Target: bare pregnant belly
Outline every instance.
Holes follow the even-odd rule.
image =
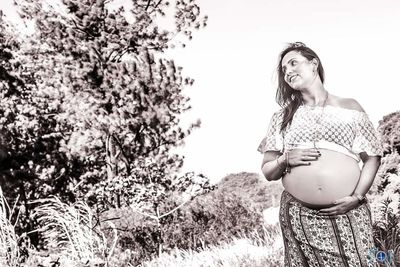
[[[297,199],[305,205],[311,208],[320,208],[332,206],[332,201],[347,196],[351,195],[357,185],[360,174],[360,169],[356,160],[342,153],[325,149],[319,149],[321,156],[315,161],[311,161],[311,165],[305,166],[300,166],[292,167],[291,172],[285,175],[282,180],[284,188]]]

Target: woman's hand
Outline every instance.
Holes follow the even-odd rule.
[[[288,152],[289,162],[290,166],[293,167],[301,165],[311,165],[310,161],[314,161],[318,159],[321,155],[321,154],[317,149],[313,148],[309,149],[295,149],[291,150]]]
[[[347,196],[333,202],[334,206],[327,208],[322,209],[318,211],[319,216],[320,215],[327,216],[331,216],[344,214],[348,212],[350,210],[358,206],[359,205],[359,201],[357,197],[353,196]]]

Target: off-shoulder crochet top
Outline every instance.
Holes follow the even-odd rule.
[[[368,116],[365,112],[339,107],[328,105],[324,108],[319,106],[313,107],[306,105],[300,105],[294,115],[292,121],[283,134],[279,132],[283,116],[283,109],[274,113],[269,124],[266,135],[262,140],[258,148],[259,152],[263,153],[267,151],[278,151],[282,152],[296,148],[313,148],[315,143],[315,148],[322,148],[340,152],[353,158],[358,161],[360,161],[359,153],[365,152],[370,156],[382,156],[383,150],[380,140]]]

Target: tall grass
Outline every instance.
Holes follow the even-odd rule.
[[[118,234],[115,226],[109,222],[102,222],[110,225],[111,234],[98,225],[95,215],[90,207],[84,202],[77,202],[73,204],[66,204],[57,198],[37,200],[38,205],[34,214],[47,245],[48,250],[44,253],[32,250],[29,251],[29,258],[23,263],[24,258],[18,245],[20,238],[15,232],[11,219],[15,220],[15,205],[11,209],[4,197],[0,186],[0,266],[58,266],[62,267],[105,266],[119,267],[134,266],[139,252],[134,249],[117,246]],[[203,249],[193,250],[176,249],[141,264],[141,267],[187,266],[200,267],[239,267],[283,266],[283,246],[279,223],[266,226],[261,230],[245,235],[234,237],[223,243],[203,242]],[[391,198],[386,198],[386,195],[379,196],[371,203],[374,225],[374,237],[377,248],[383,251],[394,251],[395,256],[400,254],[400,201],[397,195],[391,193]],[[400,263],[398,258],[394,258],[396,266]],[[207,247],[205,243],[214,243]],[[127,217],[126,213],[121,215]]]
[[[15,225],[11,225],[11,219],[15,210],[15,205],[11,210],[4,196],[0,186],[0,266],[6,266],[13,267],[19,265],[20,254],[19,250],[18,243],[19,238],[15,232]],[[17,203],[18,199],[17,200],[15,203]]]
[[[398,211],[399,201],[398,199],[394,201],[389,197],[380,203],[379,208],[378,219],[373,223],[374,231],[374,239],[378,250],[387,251],[391,251],[395,255],[394,260],[395,266],[400,266],[400,215]],[[395,204],[396,207],[395,212],[390,204]]]
[[[283,244],[281,241],[281,236],[278,223],[273,230],[264,228],[261,233],[256,232],[247,236],[243,236],[239,238],[233,238],[231,242],[216,246],[212,246],[206,247],[198,251],[192,250],[176,250],[170,253],[164,253],[159,257],[151,261],[142,263],[141,267],[165,267],[170,266],[183,267],[185,266],[200,267],[262,267],[267,266],[271,267],[278,266],[283,266]]]
[[[90,207],[85,203],[80,201],[70,205],[63,203],[59,198],[53,198],[35,201],[41,203],[35,210],[34,215],[41,226],[39,230],[42,232],[49,249],[57,251],[61,256],[61,266],[76,266],[69,263],[92,264],[98,264],[107,266],[113,254],[117,241],[118,236],[115,228],[111,222],[106,222],[110,225],[113,232],[113,240],[108,240],[105,234],[98,225],[94,214]]]

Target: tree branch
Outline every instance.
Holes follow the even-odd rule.
[[[162,0],[158,0],[160,1],[154,6],[154,10],[161,4]]]
[[[117,62],[119,62],[119,61],[126,52],[128,52],[129,48],[128,47],[126,48],[119,53],[117,51],[117,54],[113,57],[114,58],[109,61],[114,62],[115,59]],[[116,60],[117,56],[119,58]],[[115,52],[114,50],[112,53]],[[111,53],[110,56],[108,57],[111,57]]]
[[[150,6],[151,0],[148,0],[147,4],[145,8],[146,12]]]
[[[113,135],[115,141],[120,150],[119,152],[122,153],[122,160],[125,164],[127,173],[129,176],[131,172],[130,166],[130,163],[128,159],[128,157],[124,150],[120,141],[117,137]],[[118,154],[117,157],[119,156]]]
[[[103,66],[103,61],[101,55],[101,54],[97,49],[93,47],[92,49],[93,49],[98,59],[101,66]]]
[[[162,218],[167,216],[171,214],[177,210],[179,209],[186,204],[189,200],[187,200],[185,201],[176,207],[169,211],[161,215],[156,216],[156,215],[149,214],[145,212],[140,211],[140,210],[135,208],[131,206],[131,207],[133,211],[158,221]]]
[[[168,212],[163,214],[164,215],[159,216],[158,219],[160,219],[164,217],[169,215],[170,214],[174,212],[180,208],[188,202],[190,200],[187,200],[185,201],[173,209]]]
[[[133,211],[145,216],[151,218],[155,220],[156,220],[160,219],[158,217],[151,214],[146,213],[139,210],[131,206],[131,207]]]
[[[78,30],[84,33],[93,38],[94,38],[96,37],[85,30],[80,28],[74,19],[72,19],[73,22],[77,30]]]

